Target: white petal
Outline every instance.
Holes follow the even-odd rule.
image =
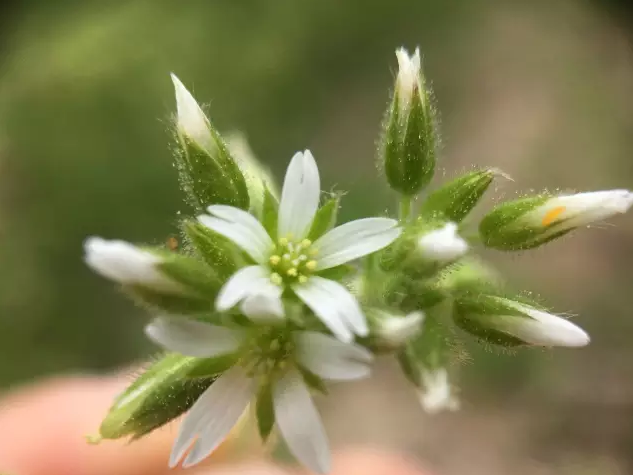
[[[320,180],[317,165],[310,151],[295,153],[288,167],[285,177],[279,206],[278,237],[290,237],[294,240],[299,241],[307,235],[319,205],[320,191]]]
[[[103,276],[123,284],[132,285],[138,285],[166,293],[185,294],[186,290],[183,286],[169,278],[157,268],[161,261],[160,257],[126,242],[117,240],[107,240],[97,237],[91,237],[86,240],[84,244],[86,264],[96,272]]]
[[[407,341],[421,332],[422,328],[422,323],[424,319],[424,313],[420,311],[416,311],[410,313],[405,316],[391,315],[384,313],[378,324],[376,331],[378,337],[390,346],[397,347],[401,346]]]
[[[450,222],[443,227],[425,234],[418,240],[418,250],[422,256],[426,259],[437,262],[452,262],[463,256],[468,250],[468,243],[457,234],[457,224]]]
[[[280,297],[281,292],[280,288],[271,283],[270,285],[276,288],[278,291],[277,295],[272,295],[261,292],[250,296],[243,300],[240,308],[242,313],[252,320],[269,321],[275,321],[283,319],[284,315],[284,310],[283,303]]]
[[[419,400],[426,412],[433,414],[444,410],[453,411],[459,409],[459,401],[452,393],[452,389],[448,379],[448,375],[446,369],[442,368],[431,370],[422,370],[422,381],[425,389],[418,392]]]
[[[561,222],[556,230],[572,228],[585,225],[608,218],[614,215],[627,212],[633,204],[633,192],[623,189],[615,190],[588,192],[570,195],[563,195],[549,199],[546,203],[525,215],[522,219],[540,226],[551,225]]]
[[[419,86],[420,66],[420,58],[419,49],[416,49],[414,55],[410,56],[405,48],[400,48],[396,52],[399,69],[396,84],[399,102],[399,107],[401,112],[405,112],[405,110],[408,106],[414,93]]]
[[[229,239],[249,254],[258,263],[266,263],[269,256],[274,246],[273,242],[260,222],[252,215],[238,208],[224,205],[212,205],[207,208],[209,213],[213,216],[202,215],[198,217],[199,221],[206,226]]]
[[[237,330],[186,319],[186,317],[159,317],[146,326],[145,331],[149,338],[169,351],[174,351],[189,356],[208,358],[237,351],[244,338],[244,333]]]
[[[355,344],[346,344],[319,332],[301,332],[296,335],[295,339],[297,346],[297,356],[299,364],[303,366],[313,373],[325,379],[336,380],[352,380],[359,379],[369,376],[371,369],[369,365],[373,359],[372,354],[364,348]]]
[[[400,236],[401,231],[396,220],[385,218],[367,218],[346,223],[333,229],[317,240],[313,246],[318,251],[317,260],[317,270],[328,269],[377,251],[387,246]]]
[[[366,319],[355,297],[342,285],[334,281],[316,276],[311,276],[306,284],[299,284],[293,287],[298,296],[308,305],[323,322],[329,328],[336,334],[333,329],[339,320],[358,336],[366,336],[369,332]],[[351,341],[348,339],[342,338],[337,335],[341,341]]]
[[[189,91],[185,87],[179,79],[172,73],[171,78],[174,85],[177,104],[177,115],[178,127],[183,134],[187,136],[208,151],[212,151],[215,147],[209,127],[209,121],[200,107]]]
[[[178,436],[172,450],[169,464],[172,469],[177,465],[192,444],[193,448],[186,457],[183,467],[191,466],[201,461],[209,455],[226,437],[247,407],[254,394],[254,384],[241,367],[237,366],[230,369],[214,382],[199,398],[185,417],[180,427]]]
[[[588,334],[583,330],[568,320],[506,299],[501,299],[508,305],[524,313],[527,317],[517,316],[495,316],[494,321],[495,328],[510,334],[528,343],[541,346],[554,346],[577,347],[586,346],[590,341]]]
[[[290,369],[273,387],[273,400],[276,422],[283,437],[291,453],[304,465],[314,472],[324,474],[330,472],[330,455],[327,437],[319,415],[300,374],[294,369]]]
[[[221,289],[216,299],[215,306],[218,311],[226,311],[248,296],[259,293],[261,289],[270,285],[270,275],[269,270],[261,266],[249,266],[240,269],[229,279]]]

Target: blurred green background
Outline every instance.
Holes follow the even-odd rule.
[[[176,213],[187,213],[170,159],[168,125],[175,108],[169,72],[174,71],[208,109],[221,130],[245,132],[256,155],[280,175],[294,151],[309,147],[319,161],[325,186],[350,190],[344,201],[344,219],[383,211],[394,202],[376,171],[375,141],[396,68],[394,48],[420,46],[441,114],[443,145],[436,183],[476,164],[499,167],[516,180],[501,182],[486,204],[535,188],[590,190],[633,187],[633,24],[627,3],[580,0],[531,1],[457,0],[186,1],[160,0],[115,1],[27,0],[0,6],[0,388],[6,389],[37,377],[58,372],[104,370],[146,357],[154,350],[142,335],[146,316],[82,264],[82,242],[88,234],[144,242],[162,242],[175,233]],[[388,361],[380,365],[374,380],[337,388],[323,404],[330,433],[336,444],[368,443],[403,449],[419,456],[439,474],[621,474],[633,472],[633,326],[630,295],[633,260],[633,218],[628,215],[612,226],[597,226],[527,254],[484,253],[519,286],[534,290],[562,312],[578,314],[576,321],[592,333],[593,344],[584,350],[525,351],[513,356],[474,350],[471,363],[460,368],[463,411],[429,418],[421,412],[414,395]]]

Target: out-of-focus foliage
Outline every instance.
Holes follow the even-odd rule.
[[[168,144],[167,124],[176,108],[168,72],[174,71],[207,107],[219,129],[245,131],[256,154],[277,173],[296,150],[311,148],[327,181],[352,190],[343,208],[359,216],[379,212],[393,201],[387,192],[379,192],[374,142],[395,70],[394,48],[420,46],[438,104],[444,143],[438,159],[438,183],[474,166],[500,167],[517,181],[504,183],[497,192],[509,199],[519,190],[548,187],[583,189],[633,188],[633,96],[633,57],[630,32],[622,19],[610,16],[602,3],[579,0],[516,2],[490,0],[296,1],[62,1],[15,1],[0,17],[0,387],[64,369],[111,367],[150,353],[141,330],[146,318],[82,265],[82,240],[91,234],[157,244],[177,233],[173,214],[190,212],[182,200]],[[462,369],[469,404],[486,417],[486,429],[499,413],[485,413],[479,393],[494,407],[500,402],[522,406],[548,395],[557,409],[544,409],[529,421],[555,420],[568,425],[537,427],[540,443],[555,440],[591,444],[595,423],[611,417],[599,408],[622,408],[621,419],[630,421],[633,386],[631,371],[630,269],[633,265],[633,226],[629,220],[611,228],[576,233],[526,259],[516,256],[497,261],[520,287],[533,287],[557,309],[581,314],[577,321],[593,335],[594,343],[586,350],[549,355],[529,351],[513,357],[486,352],[476,355],[480,364]],[[377,414],[372,423],[395,427],[416,426],[388,440],[395,444],[433,451],[465,431],[454,425],[446,435],[430,429],[429,420],[396,410],[381,419],[381,384],[371,387]],[[609,450],[630,446],[633,434],[615,422],[601,426],[600,438]],[[349,412],[339,432],[342,441],[349,426],[362,433],[364,420]],[[412,402],[394,392],[383,396],[394,407],[410,408]],[[434,439],[411,439],[425,426]],[[504,427],[518,427],[517,417],[504,420]],[[477,428],[467,408],[462,419]],[[533,275],[533,281],[515,281],[522,275]],[[496,432],[500,444],[513,440]],[[477,447],[472,437],[462,447]],[[388,378],[391,373],[378,371],[378,378]]]

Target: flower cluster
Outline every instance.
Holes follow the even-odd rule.
[[[253,410],[263,441],[277,430],[296,459],[317,473],[327,473],[331,465],[327,439],[311,394],[325,391],[325,382],[353,380],[369,376],[375,354],[392,354],[418,392],[421,404],[429,412],[458,409],[459,403],[449,380],[455,340],[469,334],[482,343],[504,346],[585,346],[590,339],[582,329],[508,287],[484,264],[471,255],[475,245],[508,251],[533,249],[585,225],[627,211],[633,203],[633,194],[625,189],[565,195],[540,194],[506,202],[493,209],[473,229],[466,218],[501,172],[491,169],[477,169],[435,189],[419,204],[414,200],[430,181],[435,171],[437,135],[436,115],[417,49],[411,57],[403,48],[397,51],[399,70],[383,125],[380,156],[388,185],[400,195],[399,216],[365,218],[335,226],[341,195],[322,195],[318,167],[310,151],[297,152],[291,159],[280,192],[268,171],[253,157],[242,139],[225,141],[184,85],[172,74],[178,108],[174,128],[177,149],[176,162],[183,191],[195,213],[179,222],[184,242],[180,248],[142,246],[94,237],[85,241],[85,262],[97,273],[120,284],[126,293],[149,309],[155,318],[146,327],[147,336],[166,351],[115,400],[99,430],[100,438],[141,437],[186,412],[173,448],[169,466],[198,464],[220,445],[250,406]]]

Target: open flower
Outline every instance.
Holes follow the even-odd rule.
[[[257,294],[264,294],[269,299],[279,299],[284,290],[288,289],[295,293],[341,341],[351,341],[354,335],[365,336],[368,332],[366,320],[355,298],[343,285],[318,275],[322,271],[333,268],[384,248],[395,240],[401,233],[396,220],[385,218],[370,218],[353,221],[334,228],[313,242],[308,237],[319,204],[320,192],[320,180],[317,166],[310,151],[296,153],[290,162],[285,178],[279,208],[277,231],[277,239],[273,240],[260,222],[252,215],[240,209],[223,205],[208,206],[209,215],[199,216],[200,222],[232,241],[246,252],[258,264],[243,268],[233,275],[221,290],[216,301],[217,311],[225,311]]]
[[[289,449],[298,460],[315,472],[326,473],[330,470],[330,454],[326,434],[302,374],[305,370],[325,380],[355,380],[369,375],[372,356],[367,350],[354,344],[346,344],[321,333],[283,330],[274,327],[265,331],[221,327],[177,317],[163,317],[153,321],[146,329],[148,336],[166,349],[191,356],[207,358],[229,355],[235,355],[235,364],[218,378],[197,400],[181,424],[170,458],[170,467],[176,467],[184,457],[183,468],[197,464],[213,452],[222,442],[263,387],[270,387],[274,420]]]

